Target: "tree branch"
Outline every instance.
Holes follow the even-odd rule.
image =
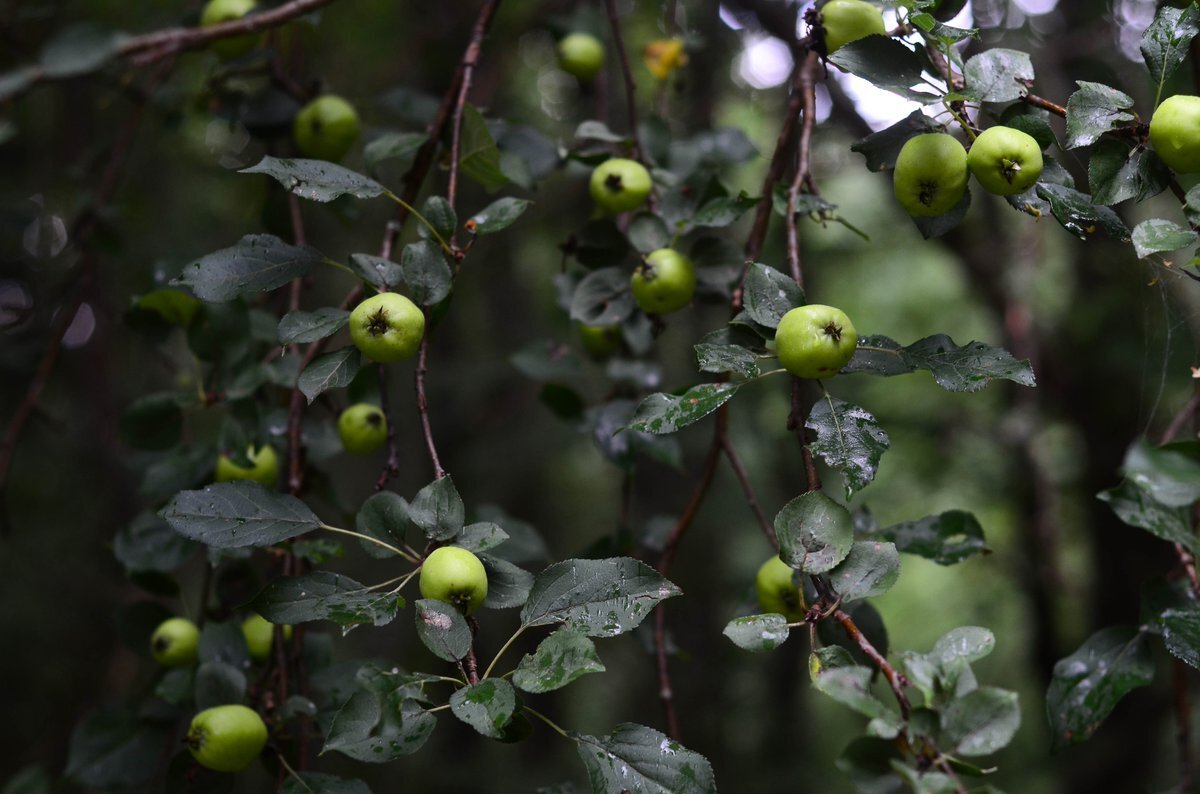
[[[605,0],[608,19],[612,30],[614,43],[622,70],[626,94],[627,120],[629,128],[629,133],[633,143],[632,150],[633,159],[644,163],[643,153],[638,130],[638,119],[635,94],[636,88],[634,79],[621,33],[620,24],[616,9],[615,0]]]

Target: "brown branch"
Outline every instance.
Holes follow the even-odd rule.
[[[1042,109],[1046,110],[1062,118],[1066,118],[1067,112],[1066,108],[1037,95],[1031,94],[1025,94],[1021,99],[1027,104]]]
[[[819,56],[814,52],[809,52],[799,68],[797,82],[802,105],[802,120],[797,149],[797,167],[788,192],[785,226],[787,237],[787,259],[793,280],[803,289],[804,283],[800,255],[798,225],[796,217],[796,207],[802,188],[810,193],[816,193],[810,170],[811,152],[811,141],[815,120],[815,70],[820,68]]]
[[[385,364],[378,364],[378,372],[381,406],[386,423],[387,457],[385,464],[375,484],[375,490],[380,491],[384,489],[391,478],[398,476],[400,470],[398,449],[396,441],[395,423],[389,406],[388,387]]]
[[[460,69],[459,88],[453,114],[450,169],[447,195],[447,199],[452,209],[455,205],[457,190],[461,130],[463,113],[471,86],[472,78],[482,50],[482,42],[500,0],[488,0],[473,29],[472,36],[461,62]]]
[[[752,484],[742,462],[726,432],[721,438],[721,448],[730,464],[742,488],[746,501],[764,534],[773,547],[778,550],[779,544],[774,527],[764,512],[758,500]]]
[[[791,157],[792,150],[791,141],[794,134],[802,107],[801,77],[802,65],[797,65],[793,72],[791,92],[772,158],[763,182],[761,193],[762,198],[758,205],[752,229],[744,248],[744,255],[748,263],[758,259],[767,232],[772,211],[772,194],[776,183],[780,181]],[[734,307],[735,313],[741,306],[742,291],[740,285],[734,296]]]
[[[1200,406],[1200,382],[1199,380],[1197,390],[1189,400],[1173,418],[1161,436],[1158,444],[1163,445],[1171,442],[1181,433],[1188,422],[1197,416]]]
[[[426,334],[420,345],[417,365],[415,369],[414,378],[417,402],[417,408],[425,443],[434,471],[435,479],[440,479],[446,476],[446,472],[441,465],[433,437],[429,416],[425,384],[425,378],[427,371],[427,355],[429,343],[429,338]]]
[[[904,675],[894,668],[879,652],[862,632],[848,613],[841,609],[836,609],[832,616],[839,623],[864,654],[871,660],[884,676],[893,692],[901,711],[903,719],[908,720],[911,710],[911,706],[905,693],[904,689],[908,682]],[[819,578],[814,576],[813,580],[818,582]]]
[[[638,127],[638,119],[635,94],[636,86],[621,33],[620,24],[617,13],[615,0],[605,0],[606,10],[623,75],[626,95],[627,121],[632,142],[632,154],[634,159],[640,162],[644,162]]]

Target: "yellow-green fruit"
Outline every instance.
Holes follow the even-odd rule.
[[[809,304],[788,311],[780,321],[775,337],[776,351],[782,366],[792,375],[799,378],[819,379],[834,375],[848,363],[856,350],[858,335],[848,316],[838,308],[817,304]]]
[[[190,665],[196,662],[199,636],[199,629],[193,622],[185,618],[175,617],[165,621],[158,626],[152,635],[150,645],[152,656],[159,664],[169,667],[177,667]]]
[[[621,343],[621,334],[619,326],[593,326],[579,323],[578,332],[584,350],[592,357],[596,359],[605,359],[617,351]]]
[[[356,454],[368,454],[378,450],[387,440],[387,421],[386,416],[380,407],[367,403],[358,403],[347,408],[339,416],[337,424],[340,438],[346,451]]]
[[[259,662],[265,661],[269,657],[273,644],[275,625],[256,613],[243,620],[241,629],[251,658]],[[292,626],[285,624],[282,628],[282,633],[285,639],[290,639],[293,632]]]
[[[390,363],[409,358],[418,351],[425,329],[425,318],[421,310],[409,298],[396,293],[384,292],[362,301],[351,313],[349,324],[351,339],[365,357],[373,361],[384,363]]]
[[[603,211],[609,214],[616,214],[637,209],[644,204],[652,189],[652,179],[647,169],[636,161],[623,158],[612,158],[602,163],[593,171],[589,185],[590,193],[597,206]]]
[[[359,136],[361,128],[359,117],[353,105],[340,96],[328,94],[314,99],[297,113],[293,123],[293,138],[298,150],[307,157],[336,162],[347,154]]]
[[[824,34],[826,54],[830,54],[846,44],[870,35],[886,33],[881,11],[878,7],[864,0],[829,0],[820,10],[820,19]]]
[[[247,450],[247,457],[252,465],[248,467],[238,466],[227,455],[221,454],[218,458],[215,476],[217,482],[225,482],[239,480],[253,480],[268,488],[274,488],[278,481],[278,457],[273,447],[268,444],[256,450],[252,445]]]
[[[488,587],[486,571],[478,557],[468,550],[453,546],[444,546],[436,549],[425,558],[421,570],[419,588],[424,598],[437,600],[452,604],[466,615],[476,610],[485,600]]]
[[[1150,122],[1149,135],[1151,143],[1161,159],[1175,172],[1184,174],[1200,172],[1200,97],[1191,95],[1175,95],[1164,100],[1155,111]]]
[[[242,18],[256,8],[256,0],[211,0],[203,8],[200,19],[201,26],[206,27]],[[257,47],[262,41],[262,34],[251,34],[213,41],[210,45],[211,50],[222,59],[227,60],[242,56]]]
[[[761,565],[757,573],[755,583],[757,596],[760,606],[765,613],[776,613],[784,615],[789,621],[795,622],[804,618],[806,608],[803,593],[793,580],[795,570],[782,561],[778,556],[773,556]]]
[[[690,304],[696,288],[696,276],[694,266],[686,256],[672,249],[664,248],[649,252],[631,277],[631,290],[637,304],[646,314],[665,314],[681,309]]]
[[[193,718],[185,741],[191,753],[200,764],[215,771],[226,772],[237,772],[248,766],[261,752],[267,741],[268,733],[265,725],[258,713],[242,705],[223,705],[201,711]]]
[[[901,206],[913,217],[934,217],[947,213],[956,206],[966,191],[969,171],[967,154],[961,143],[951,135],[943,133],[927,133],[910,138],[903,146],[897,158],[894,174],[894,192]]]
[[[1019,130],[1004,126],[994,126],[981,133],[972,144],[968,157],[969,168],[980,184],[991,193],[1003,196],[1015,195],[1026,191],[1036,183],[1043,170],[1043,159],[1040,147],[1033,137]]]
[[[583,82],[591,82],[603,67],[605,56],[604,47],[600,40],[590,34],[577,32],[565,36],[558,44],[558,55],[560,67],[566,72]]]

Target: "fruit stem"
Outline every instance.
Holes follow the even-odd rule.
[[[501,657],[512,644],[525,630],[528,626],[523,624],[517,630],[505,643],[500,649],[484,671],[482,678],[487,679],[491,672]]]
[[[336,533],[355,537],[361,540],[375,544],[392,552],[409,562],[415,565],[419,565],[420,561],[411,555],[400,549],[386,542],[362,533],[335,527],[322,523],[318,528]]]
[[[547,717],[536,710],[528,706],[522,706],[523,710],[531,714],[539,719],[552,729],[565,738],[570,738],[567,732]]]
[[[411,205],[390,191],[384,191],[386,195],[397,203],[413,216],[417,218],[427,229],[445,253],[451,257],[455,256],[454,251],[448,243],[440,234],[436,228],[418,211]]]

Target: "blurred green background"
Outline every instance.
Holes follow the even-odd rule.
[[[1051,756],[1043,697],[1051,666],[1100,626],[1137,622],[1140,586],[1172,571],[1171,548],[1118,523],[1093,494],[1116,483],[1123,449],[1140,434],[1154,438],[1189,396],[1199,322],[1196,286],[1107,239],[1076,240],[1050,219],[1035,221],[978,190],[965,224],[943,239],[927,243],[892,200],[889,176],[867,172],[851,141],[910,112],[833,74],[820,90],[813,173],[822,192],[869,241],[838,225],[801,227],[808,296],[845,309],[862,333],[880,333],[906,343],[937,332],[999,345],[1035,363],[1037,390],[996,382],[977,395],[944,393],[925,372],[894,379],[838,377],[833,392],[874,412],[892,439],[876,481],[852,500],[886,525],[960,508],[980,518],[993,553],[948,569],[906,555],[899,585],[877,601],[894,648],[924,651],[953,626],[981,625],[996,633],[996,653],[978,665],[979,681],[1018,690],[1024,719],[1015,743],[996,757],[995,786],[1011,792],[1164,791],[1177,779],[1167,658],[1153,687],[1130,694],[1090,743]],[[152,97],[114,194],[89,241],[95,275],[84,277],[85,251],[68,234],[72,219],[88,207],[135,90],[153,70],[111,68],[96,76],[36,88],[0,109],[0,412],[7,426],[32,380],[60,310],[78,295],[83,302],[3,485],[4,521],[0,544],[0,782],[32,764],[60,774],[72,725],[86,712],[150,688],[156,673],[132,607],[156,597],[127,581],[112,554],[113,537],[141,508],[138,479],[152,456],[127,447],[117,429],[122,411],[139,395],[187,383],[182,339],[147,340],[121,321],[131,297],[154,289],[193,259],[263,229],[290,239],[285,207],[273,181],[235,173],[281,144],[249,135],[216,85],[222,66],[204,51],[180,55]],[[531,190],[510,184],[502,192],[535,201],[516,226],[474,245],[430,353],[431,419],[442,457],[470,509],[490,503],[538,528],[559,560],[614,534],[623,479],[586,434],[552,416],[510,357],[543,339],[579,345],[553,291],[563,243],[591,217],[585,167],[557,167]],[[665,606],[673,643],[672,675],[686,745],[711,759],[722,791],[851,791],[834,762],[863,720],[808,688],[803,638],[761,657],[740,651],[720,635],[726,621],[750,609],[754,571],[769,553],[732,475],[723,467],[670,575],[687,594]],[[461,57],[480,4],[343,0],[286,29],[278,41],[294,80],[343,94],[359,108],[367,142],[387,131],[419,131]],[[762,28],[788,10],[782,2],[681,0],[678,5],[691,59],[661,96],[636,53],[663,32],[660,3],[618,2],[645,119],[659,106],[677,137],[726,124],[742,127],[761,154],[726,175],[728,185],[757,196],[783,113],[789,56]],[[619,75],[610,62],[606,88],[585,91],[554,65],[555,36],[580,28],[608,37],[601,3],[510,2],[501,4],[470,98],[486,115],[533,128],[562,148],[604,102],[614,129],[624,129]],[[971,49],[1000,46],[1032,52],[1039,93],[1063,104],[1077,79],[1109,83],[1132,95],[1144,117],[1155,99],[1135,47],[1155,4],[1130,0],[981,0],[968,7],[984,33]],[[571,746],[540,726],[522,746],[496,745],[445,716],[421,753],[381,768],[323,756],[316,768],[361,777],[379,791],[527,791],[583,776]],[[535,705],[568,729],[599,735],[626,720],[663,728],[648,634],[638,632],[598,645],[608,673],[587,677]],[[25,2],[0,4],[0,72],[30,61],[53,33],[80,21],[136,33],[195,21],[196,3]],[[795,441],[786,431],[787,385],[773,378],[743,391],[732,409],[732,435],[769,516],[802,490],[803,467]],[[302,207],[309,242],[333,258],[376,251],[392,207],[385,201],[342,202]],[[699,426],[682,432],[683,470],[645,461],[637,467],[631,515],[635,529],[678,514],[690,494],[709,435]],[[727,320],[727,307],[713,301],[670,317],[654,353],[666,389],[699,381],[690,345]],[[399,659],[411,669],[439,669],[413,636],[406,611],[392,626],[358,629],[337,643],[337,656]],[[404,459],[396,490],[409,497],[432,476],[420,441],[407,367],[391,380]],[[337,485],[337,503],[351,508],[371,493],[376,461],[319,461]],[[337,304],[351,283],[331,269],[305,295],[308,308]],[[180,572],[182,599],[158,598],[170,611],[193,611],[203,569],[198,558]],[[1177,214],[1172,197],[1117,208],[1128,222]],[[367,582],[389,577],[387,566],[352,552],[339,568]],[[478,642],[494,651],[516,624],[513,615],[491,613]],[[784,267],[783,228],[773,224],[761,262]],[[458,204],[464,217],[495,198],[467,181]],[[587,372],[589,401],[606,393],[601,367]],[[397,188],[404,169],[385,162],[378,177]],[[446,169],[438,166],[425,191],[444,191]],[[267,777],[253,772],[243,790],[267,790]],[[749,219],[723,232],[740,247]],[[1086,185],[1080,161],[1061,160]],[[345,162],[362,168],[361,146]]]

